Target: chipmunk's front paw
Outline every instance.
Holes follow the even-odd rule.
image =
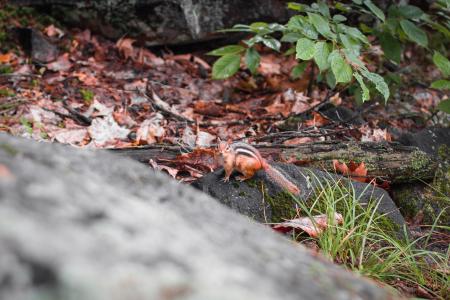
[[[247,177],[243,176],[237,176],[236,179],[237,180],[241,182],[242,182],[248,179]]]
[[[221,181],[226,183],[227,182],[229,181],[229,177],[225,177],[221,179]]]

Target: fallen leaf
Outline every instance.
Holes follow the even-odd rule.
[[[258,73],[262,74],[263,75],[277,75],[281,74],[281,65],[278,59],[273,55],[265,55],[260,57],[260,64],[258,68]]]
[[[283,144],[286,145],[296,145],[308,143],[315,141],[312,138],[308,137],[296,137],[298,138],[294,138],[284,141]]]
[[[165,133],[165,129],[162,125],[164,118],[161,114],[157,113],[154,117],[143,121],[137,131],[136,135],[136,139],[139,144],[151,144],[156,143],[159,139],[163,137]]]
[[[314,127],[319,127],[325,125],[329,123],[329,120],[324,117],[319,113],[317,112],[313,112],[313,119],[305,121],[305,123],[307,126]]]
[[[94,86],[98,85],[98,80],[95,73],[94,74],[90,74],[83,72],[75,72],[71,74],[77,78],[85,85],[90,86]]]
[[[0,54],[0,63],[6,64],[10,62],[12,58],[12,54],[10,52],[5,54]]]
[[[202,131],[198,131],[197,133],[196,146],[202,148],[211,147],[212,142],[216,139],[216,136],[214,135],[209,134],[208,132]]]
[[[224,116],[226,114],[223,107],[215,103],[216,102],[199,100],[195,101],[194,108],[194,112],[198,113],[199,114],[211,116],[218,117]]]
[[[322,214],[323,215],[313,216],[313,220],[309,217],[303,217],[297,218],[283,222],[273,227],[274,229],[279,231],[286,232],[286,230],[300,229],[306,232],[309,236],[314,237],[318,237],[328,226],[328,215]],[[342,224],[343,220],[342,215],[338,213],[334,213],[333,224],[330,225]]]
[[[126,38],[122,38],[117,41],[116,46],[119,52],[124,56],[125,60],[126,60],[129,58],[133,58],[134,56],[134,49],[133,44],[135,41],[134,39]]]
[[[92,122],[92,124],[88,127],[88,131],[93,141],[95,146],[101,147],[113,142],[117,139],[126,139],[129,133],[131,131],[118,125],[111,115],[104,118],[95,118]]]
[[[48,36],[51,37],[58,36],[56,37],[60,38],[64,36],[64,32],[60,29],[56,27],[52,24],[50,25],[44,29],[44,33]]]
[[[330,98],[330,102],[336,106],[340,106],[342,102],[342,97],[341,99],[340,94],[339,92],[337,93],[331,97]]]
[[[61,143],[65,144],[78,145],[82,143],[88,136],[88,132],[87,128],[80,128],[76,129],[62,129],[56,132],[52,132],[53,139]]]
[[[365,132],[365,133],[361,138],[362,143],[363,142],[380,142],[387,141],[391,142],[392,138],[390,134],[388,133],[387,129],[370,129]]]
[[[212,172],[216,168],[219,166],[217,158],[217,154],[215,149],[207,148],[198,148],[191,152],[179,155],[175,160],[177,163],[188,164],[194,166],[198,168],[199,167],[204,170],[208,172]]]
[[[178,173],[178,169],[172,168],[164,165],[158,164],[152,159],[150,159],[149,163],[152,167],[153,169],[161,171],[166,171],[171,177],[176,178],[176,176]]]
[[[190,127],[186,127],[183,132],[182,139],[183,143],[191,148],[194,148],[195,146],[196,140],[196,136],[192,129]]]
[[[353,180],[363,182],[368,182],[366,181],[370,178],[367,178],[367,174],[368,170],[367,170],[365,165],[364,162],[358,163],[356,163],[352,161],[350,161],[348,165],[345,163],[341,163],[337,160],[333,160],[333,166],[335,171],[349,177]]]
[[[344,175],[348,175],[349,173],[349,169],[346,163],[341,163],[337,160],[333,160],[332,163],[333,163],[333,167],[335,171],[336,172],[340,173]]]
[[[64,53],[64,54],[58,57],[56,61],[47,64],[47,68],[52,71],[58,72],[59,71],[67,71],[72,67],[72,63],[69,60],[69,55],[68,53]]]

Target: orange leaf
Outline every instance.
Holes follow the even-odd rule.
[[[348,175],[350,171],[349,170],[348,165],[347,167],[346,163],[341,163],[337,160],[333,160],[333,167],[335,171],[345,175]]]
[[[304,123],[308,126],[321,126],[325,125],[329,123],[328,119],[324,118],[321,114],[317,112],[313,112],[313,118],[312,120],[308,120]]]
[[[351,172],[352,178],[354,180],[362,182],[366,182],[367,170],[365,165],[364,162],[360,162],[362,163]]]
[[[5,63],[5,64],[10,62],[12,58],[12,57],[11,53],[7,53],[5,54],[0,54],[0,63]]]
[[[350,176],[351,179],[356,181],[365,182],[367,181],[367,172],[368,172],[364,163],[363,161],[359,164],[352,161],[348,162],[348,167],[346,163],[341,163],[337,160],[333,160],[333,166],[335,170],[335,171],[347,176]]]
[[[125,59],[132,58],[134,57],[134,49],[133,44],[135,41],[134,39],[126,38],[122,38],[117,41],[116,46],[119,51],[123,55]]]

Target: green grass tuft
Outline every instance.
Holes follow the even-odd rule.
[[[379,201],[375,200],[362,207],[352,186],[339,181],[334,181],[321,182],[317,180],[319,186],[312,200],[307,204],[292,197],[301,209],[301,213],[312,219],[314,215],[327,214],[329,228],[316,238],[301,239],[299,235],[294,237],[302,242],[314,241],[326,257],[333,261],[344,265],[349,269],[382,282],[395,286],[398,279],[409,285],[421,287],[437,299],[449,299],[450,280],[448,275],[449,269],[448,265],[450,252],[450,245],[445,254],[437,252],[426,250],[431,233],[437,228],[450,230],[450,226],[438,226],[434,224],[430,234],[415,240],[401,240],[397,239],[394,228],[386,226],[386,216],[378,214],[377,210]],[[343,214],[343,224],[334,224],[333,220],[335,213]]]

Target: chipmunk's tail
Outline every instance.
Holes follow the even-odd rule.
[[[264,169],[267,175],[278,185],[282,188],[293,194],[298,196],[300,194],[300,190],[295,184],[285,177],[282,173],[272,166],[265,162],[263,166]]]

